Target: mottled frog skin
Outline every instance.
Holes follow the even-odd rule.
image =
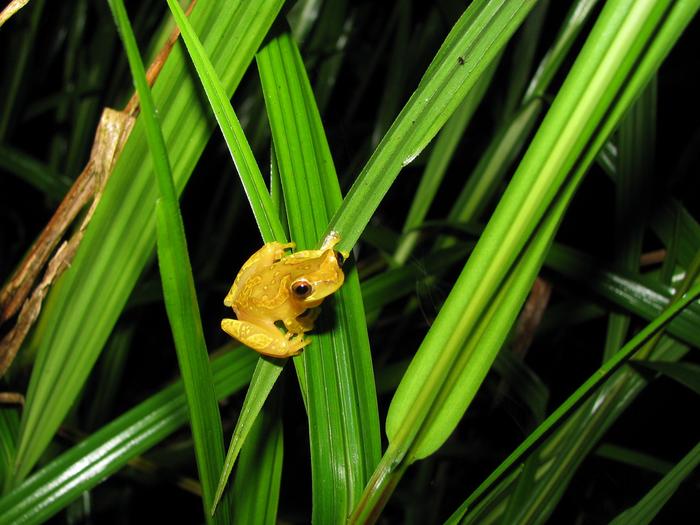
[[[320,250],[307,250],[285,255],[285,250],[296,247],[294,243],[283,244],[278,242],[268,243],[250,257],[240,270],[224,301],[225,305],[233,308],[237,319],[222,319],[221,328],[237,340],[264,355],[280,358],[298,355],[311,342],[309,338],[304,338],[304,333],[312,329],[319,312],[318,307],[326,297],[338,290],[345,280],[341,265],[344,258],[332,248],[339,242],[339,236],[331,234]],[[287,331],[282,334],[276,323],[282,321]]]

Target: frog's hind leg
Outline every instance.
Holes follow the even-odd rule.
[[[221,326],[224,331],[245,345],[253,349],[262,354],[274,357],[291,357],[300,354],[304,347],[311,342],[309,339],[303,339],[301,336],[289,339],[277,330],[274,326],[270,329],[260,325],[232,319],[222,319]]]

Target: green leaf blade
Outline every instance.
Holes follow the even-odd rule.
[[[529,0],[505,1],[501,0],[489,2],[478,0],[472,3],[455,25],[438,52],[413,95],[382,140],[353,185],[340,208],[334,216],[328,229],[338,231],[342,237],[340,249],[347,251],[355,244],[367,223],[403,166],[411,162],[435,135],[536,3]]]
[[[682,460],[633,507],[625,511],[610,522],[613,525],[644,525],[652,522],[655,517],[686,477],[692,473],[700,462],[700,442],[693,447],[693,448]]]
[[[72,264],[49,295],[31,343],[38,348],[37,360],[31,377],[20,433],[15,477],[18,482],[27,475],[51,439],[76,398],[143,269],[151,257],[155,243],[155,216],[153,207],[143,203],[155,203],[156,196],[151,163],[142,159],[148,158],[143,120],[139,118],[108,182]],[[208,109],[201,105],[199,87],[191,75],[187,60],[180,46],[176,44],[153,89],[177,189],[181,192],[211,132],[213,124]],[[211,27],[205,38],[205,48],[211,52],[214,65],[221,73],[227,92],[233,92],[279,8],[278,0],[242,6],[240,2],[200,0],[190,19],[195,28]]]
[[[109,0],[109,4],[122,38],[141,105],[149,148],[153,160],[160,198],[155,202],[156,210],[157,252],[166,309],[174,341],[180,370],[187,398],[199,478],[202,486],[204,509],[209,509],[213,501],[215,484],[224,459],[221,421],[213,387],[213,381],[201,321],[183,223],[164,139],[157,121],[157,113],[146,78],[146,74],[126,11],[123,0]],[[228,504],[224,505],[222,511],[213,521],[219,523],[230,523]]]
[[[83,441],[55,459],[0,499],[0,525],[42,523],[77,498],[85,491],[97,486],[103,479],[122,468],[132,459],[143,453],[165,439],[180,427],[186,424],[189,418],[186,397],[183,385],[181,381],[164,389],[112,421]],[[250,379],[257,357],[254,352],[239,348],[213,360],[212,365],[215,392],[219,400],[244,387]]]
[[[363,324],[364,314],[356,270],[351,267],[346,273],[345,284],[322,307],[323,312],[333,309],[336,315],[332,325],[330,316],[322,315],[311,337],[314,341],[295,361],[301,384],[307,384],[308,394],[306,399],[310,429],[313,495],[313,521],[319,523],[337,522],[345,519],[379,457],[379,428],[376,396],[366,329]],[[282,182],[291,236],[301,248],[318,247],[331,215],[340,204],[341,196],[339,186],[321,122],[299,52],[289,34],[284,34],[268,44],[257,56]]]

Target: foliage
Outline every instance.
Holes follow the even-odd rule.
[[[0,32],[4,50],[0,128],[1,205],[0,270],[7,283],[63,196],[88,164],[97,184],[97,202],[83,236],[77,224],[55,241],[79,232],[77,252],[44,300],[39,319],[3,378],[0,390],[26,395],[24,405],[0,405],[0,523],[139,521],[373,523],[529,523],[589,521],[643,522],[681,511],[691,520],[698,484],[689,482],[698,461],[698,435],[687,425],[698,409],[700,322],[700,232],[697,187],[699,121],[697,58],[699,0],[492,0],[376,3],[336,0],[197,1],[189,17],[179,2],[105,3],[31,1],[5,22]],[[262,242],[294,240],[299,250],[317,248],[332,230],[341,236],[340,250],[349,252],[343,287],[324,303],[306,351],[290,360],[271,360],[229,343],[218,322],[227,314],[221,302],[241,265]],[[123,107],[134,81],[139,89],[140,113],[112,168],[98,171],[91,145],[102,107]],[[147,86],[140,57],[147,64],[166,58],[151,88]],[[3,338],[20,316],[2,306]],[[176,29],[183,33],[168,53],[168,37]]]

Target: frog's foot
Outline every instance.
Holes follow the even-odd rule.
[[[304,347],[308,345],[311,341],[302,337],[289,338],[279,332],[276,328],[268,329],[267,327],[244,321],[240,321],[232,319],[222,319],[221,326],[224,331],[242,343],[262,354],[273,357],[291,357],[300,354]]]
[[[324,238],[320,249],[323,251],[332,248],[339,243],[341,239],[340,235],[337,231],[333,230]]]

